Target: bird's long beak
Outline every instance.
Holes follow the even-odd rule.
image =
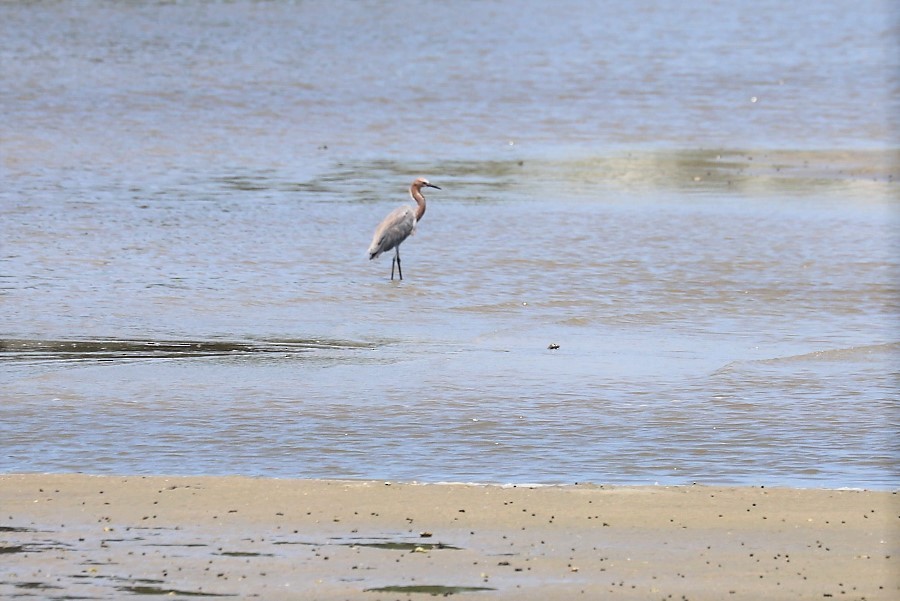
[[[435,188],[440,190],[441,188],[435,185],[428,183],[430,184],[425,184],[427,188],[428,187]]]

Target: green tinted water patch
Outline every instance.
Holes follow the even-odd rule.
[[[117,590],[138,595],[180,596],[195,597],[234,597],[238,595],[230,594],[210,593],[199,591],[192,591],[173,589],[169,588],[145,585],[137,585],[133,586],[123,586],[117,587]]]
[[[32,590],[40,590],[59,589],[64,588],[56,585],[51,585],[41,582],[21,582],[13,584],[17,588]]]
[[[279,545],[299,545],[314,546],[318,547],[328,545],[337,545],[351,547],[361,547],[395,551],[414,552],[424,552],[434,550],[461,550],[461,547],[451,545],[442,543],[429,543],[383,540],[383,541],[367,539],[370,542],[363,542],[355,540],[339,539],[332,542],[323,543],[304,541],[276,541],[272,544]]]
[[[377,542],[373,543],[341,543],[346,546],[374,548],[378,549],[404,551],[414,552],[419,551],[442,550],[458,550],[461,548],[455,546],[438,543],[391,542]]]
[[[150,585],[162,584],[166,581],[160,579],[140,578],[130,578],[93,573],[77,573],[69,575],[70,578],[82,580],[92,580],[101,581],[106,580],[116,582],[123,582],[128,584],[121,586]],[[109,563],[105,565],[117,565],[114,563]]]
[[[149,543],[144,546],[155,547],[171,547],[188,548],[207,547],[208,545],[204,543]]]
[[[229,190],[248,191],[263,191],[272,189],[277,183],[264,175],[255,174],[253,175],[231,175],[220,177],[215,179],[220,185]]]
[[[383,202],[387,197],[401,202],[407,197],[405,192],[412,180],[411,173],[423,174],[435,184],[448,189],[465,190],[465,195],[456,197],[464,202],[493,202],[497,192],[517,189],[528,163],[519,159],[505,160],[442,160],[439,164],[431,161],[399,161],[376,159],[337,165],[333,170],[307,185],[311,187],[342,191],[341,198],[357,203]],[[434,198],[438,198],[440,193],[436,192]]]
[[[757,195],[788,194],[805,196],[825,191],[885,194],[895,189],[897,166],[900,152],[893,150],[812,150],[723,148],[719,149],[685,149],[633,152],[561,160],[533,161],[526,173],[557,188],[561,182],[578,182],[576,194],[602,198],[601,192],[614,190],[645,191],[667,190],[692,193],[707,192]]]
[[[457,586],[433,585],[393,585],[383,587],[364,589],[364,592],[383,592],[405,593],[409,594],[414,593],[428,594],[434,596],[444,596],[461,593],[489,591],[496,590],[495,588],[487,587]]]

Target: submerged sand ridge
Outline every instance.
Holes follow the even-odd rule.
[[[829,599],[893,599],[899,596],[898,494],[889,492],[705,487],[514,487],[203,477],[103,477],[79,475],[0,475],[0,598],[24,596],[53,599],[120,599],[136,595],[172,598],[225,597],[245,599],[411,599],[456,594],[467,599]]]

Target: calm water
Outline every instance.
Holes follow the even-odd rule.
[[[891,3],[823,2],[814,9],[782,2],[495,2],[213,3],[149,2],[3,2],[0,6],[0,395],[0,471],[64,471],[511,482],[688,483],[897,487],[898,373],[900,346],[898,138],[890,117],[900,113],[900,11]],[[390,282],[390,257],[366,261],[371,232],[420,174],[437,183],[418,233],[403,246],[405,281]]]

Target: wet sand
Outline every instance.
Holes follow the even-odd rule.
[[[894,599],[900,597],[897,492],[707,487],[609,487],[588,485],[538,488],[459,485],[425,485],[376,482],[254,479],[241,477],[107,477],[80,475],[0,475],[0,598],[30,595],[50,599],[106,599],[164,595],[168,598],[227,597],[243,599],[413,599],[448,594],[469,599]]]

